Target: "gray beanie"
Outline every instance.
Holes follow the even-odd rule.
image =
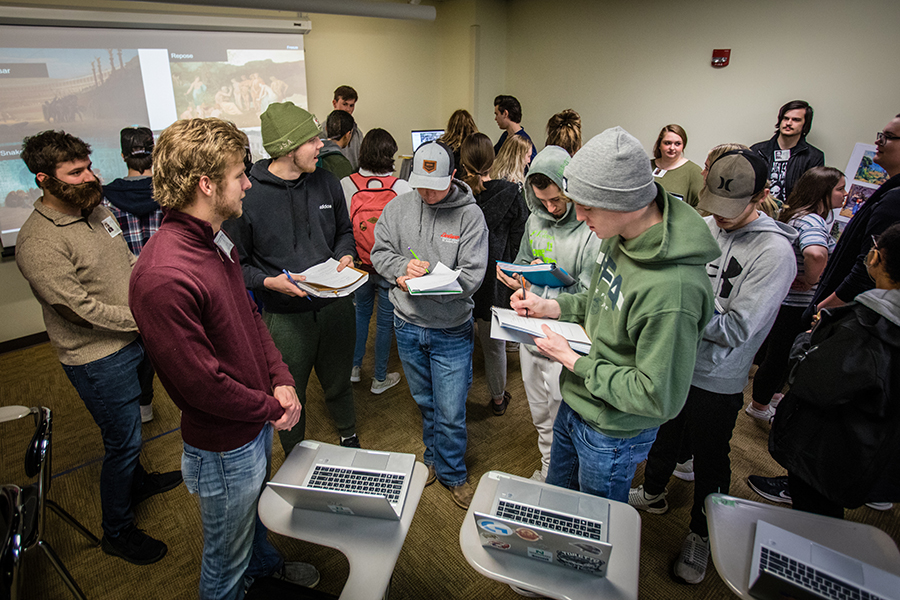
[[[620,127],[616,127],[607,130],[593,138],[578,151],[565,169],[563,183],[563,192],[578,204],[620,212],[630,212],[643,208],[655,199],[657,193],[649,158],[636,138]]]

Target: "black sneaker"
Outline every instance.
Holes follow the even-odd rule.
[[[180,470],[163,473],[154,472],[152,473],[146,473],[141,483],[133,489],[132,496],[132,506],[135,506],[152,496],[172,490],[182,482],[182,475]]]
[[[748,484],[751,489],[764,498],[777,503],[792,504],[792,500],[790,494],[787,476],[773,477],[765,477],[752,475],[748,477]]]
[[[340,446],[344,447],[353,448],[361,448],[361,444],[357,435],[354,434],[346,439],[342,438],[340,442]]]
[[[147,535],[136,526],[132,525],[116,537],[104,535],[101,542],[101,546],[104,552],[110,555],[118,557],[137,565],[147,565],[157,562],[163,558],[167,552],[166,544]]]

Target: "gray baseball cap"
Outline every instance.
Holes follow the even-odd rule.
[[[450,185],[455,167],[455,163],[452,152],[445,144],[435,141],[422,144],[416,151],[413,158],[413,167],[408,182],[412,188],[420,188],[436,190],[446,190]]]
[[[768,166],[762,158],[751,150],[739,149],[727,152],[720,157],[710,166],[705,185],[699,194],[698,208],[726,219],[731,219],[740,215],[755,196],[765,189],[768,175]]]

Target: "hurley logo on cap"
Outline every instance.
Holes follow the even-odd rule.
[[[728,192],[731,192],[730,186],[734,179],[730,178],[726,180],[724,177],[720,177],[720,183],[717,189],[724,190]]]

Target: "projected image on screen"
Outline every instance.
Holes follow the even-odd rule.
[[[128,173],[119,149],[119,131],[125,126],[149,126],[157,135],[178,118],[215,117],[231,120],[248,133],[255,158],[262,157],[259,115],[273,102],[289,100],[300,106],[307,107],[305,64],[301,35],[245,34],[231,32],[135,31],[58,28],[0,27],[0,106],[0,240],[5,248],[14,245],[18,229],[31,212],[34,201],[41,195],[19,155],[23,138],[47,129],[62,129],[83,139],[92,146],[93,170],[105,184]]]

